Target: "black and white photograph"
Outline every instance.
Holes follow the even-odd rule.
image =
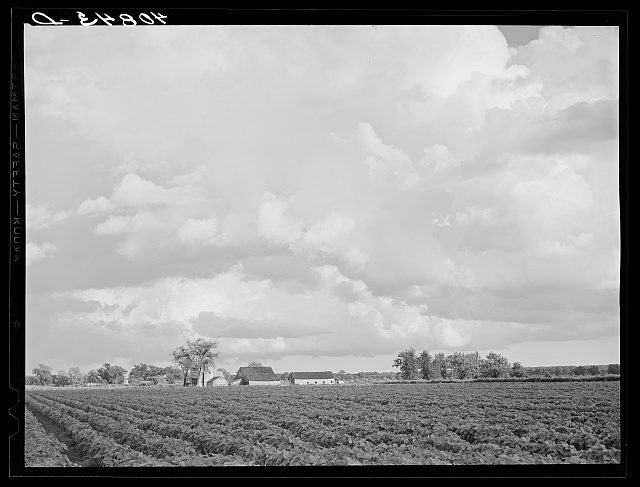
[[[211,10],[86,8],[22,11],[20,63],[14,65],[12,136],[12,285],[25,300],[12,302],[12,333],[23,336],[14,372],[16,433],[22,474],[116,475],[121,470],[170,476],[197,471],[212,476],[248,472],[363,474],[384,466],[427,476],[445,467],[453,476],[473,466],[572,469],[601,468],[625,476],[625,433],[623,420],[626,311],[623,256],[626,171],[626,97],[626,35],[624,14],[570,23],[477,17],[381,16],[315,16],[291,11],[241,19]]]

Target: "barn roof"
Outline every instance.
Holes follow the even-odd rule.
[[[215,381],[218,379],[224,378],[221,376],[214,376],[210,378],[207,382],[207,383]]]
[[[334,378],[332,371],[323,371],[321,372],[292,372],[290,375],[295,379],[330,379]]]
[[[271,367],[240,367],[236,376],[236,379],[243,377],[250,381],[279,381],[279,377],[274,373]]]

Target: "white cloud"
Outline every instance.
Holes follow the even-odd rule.
[[[134,173],[124,175],[114,188],[110,197],[101,196],[97,198],[84,200],[78,207],[78,214],[82,215],[102,213],[110,213],[116,211],[126,211],[147,210],[172,204],[179,204],[189,196],[183,190],[193,188],[187,185],[178,186],[174,188],[167,189]],[[182,183],[187,183],[190,181],[182,181],[178,178],[173,182]]]
[[[57,249],[54,245],[47,242],[45,242],[39,245],[33,242],[28,242],[26,250],[26,262],[27,266],[31,265],[35,261],[45,258],[49,254]]]
[[[302,225],[298,222],[288,215],[288,206],[287,202],[278,198],[270,192],[264,192],[258,212],[258,233],[271,241],[278,244],[289,244],[299,239],[302,234]]]
[[[47,229],[53,225],[63,221],[69,218],[73,214],[73,210],[70,210],[58,212],[54,212],[49,205],[33,205],[27,204],[27,209],[26,213],[27,217],[27,226],[30,231]]]
[[[183,243],[189,245],[205,245],[213,243],[217,232],[217,220],[213,218],[203,220],[191,218],[187,220],[178,230],[178,239]]]
[[[530,77],[540,80],[543,84],[542,94],[550,111],[556,112],[581,101],[591,102],[602,99],[617,99],[619,82],[618,27],[591,27],[569,28],[554,26],[542,27],[538,39],[518,49],[511,62],[527,66],[531,73]]]
[[[130,233],[148,229],[162,228],[163,224],[152,212],[142,212],[137,214],[124,216],[118,215],[109,216],[105,221],[96,225],[94,232],[98,235],[114,235]]]
[[[170,200],[169,192],[164,188],[135,174],[127,174],[115,188],[111,198],[116,205],[138,208],[150,206],[167,204]]]
[[[343,257],[351,264],[357,268],[362,268],[369,260],[367,253],[353,241],[353,236],[356,232],[354,219],[333,213],[331,213],[324,219],[318,222],[306,231],[300,240],[294,247],[294,251],[304,253],[312,257],[312,258],[323,254],[330,255],[338,255]]]
[[[433,218],[432,223],[437,226],[441,227],[450,226],[451,224],[449,220],[449,215],[445,215],[447,216],[440,216]]]
[[[421,179],[415,168],[413,163],[406,153],[383,142],[374,131],[371,125],[364,122],[359,122],[357,134],[366,155],[366,162],[372,177],[384,180],[390,177],[396,180],[403,189],[410,188],[420,183]]]
[[[98,213],[107,213],[115,209],[115,205],[108,199],[102,196],[95,199],[89,199],[82,202],[78,208],[78,215],[84,215]]]
[[[497,217],[493,208],[481,208],[474,206],[472,206],[465,209],[464,211],[456,213],[456,222],[460,225],[472,224],[477,223],[483,225],[491,225],[497,222]]]
[[[28,229],[59,247],[48,277],[37,276],[38,291],[78,288],[105,300],[98,290],[111,290],[111,304],[98,305],[83,295],[66,316],[73,321],[78,307],[103,328],[77,328],[59,316],[52,324],[45,315],[30,328],[34,334],[79,331],[88,343],[106,343],[111,357],[133,357],[141,341],[149,355],[181,338],[182,326],[229,333],[224,352],[298,357],[305,354],[388,355],[405,346],[479,347],[515,344],[525,339],[556,340],[616,332],[618,311],[608,298],[619,290],[620,262],[618,101],[618,29],[543,27],[539,39],[510,50],[498,28],[489,26],[175,26],[155,32],[144,29],[97,30],[26,28],[25,61],[29,160]],[[82,218],[58,209],[74,207]],[[235,270],[214,274],[237,263]],[[101,54],[87,59],[85,50]],[[40,311],[33,303],[30,317]]]
[[[331,213],[321,220],[309,225],[305,231],[305,224],[293,218],[289,213],[289,205],[287,201],[279,198],[270,193],[265,193],[258,212],[258,233],[269,241],[278,244],[284,244],[298,256],[307,259],[312,263],[322,262],[326,259],[338,258],[343,260],[358,270],[368,262],[368,256],[366,252],[353,238],[355,233],[355,221],[348,216]]]

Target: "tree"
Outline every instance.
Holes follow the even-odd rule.
[[[148,380],[150,380],[156,385],[162,385],[167,384],[167,381],[165,375],[156,375],[158,376],[153,376]]]
[[[583,366],[575,366],[573,369],[573,374],[578,376],[582,376],[587,374],[587,367]]]
[[[432,364],[435,377],[439,379],[447,377],[447,370],[448,366],[447,359],[444,353],[440,352],[442,353],[435,354]]]
[[[73,385],[78,385],[83,383],[84,381],[84,375],[79,367],[70,367],[67,374],[68,375]]]
[[[198,371],[198,378],[202,377],[202,385],[205,386],[204,379],[204,374],[212,368],[219,353],[213,351],[218,345],[218,341],[202,338],[198,338],[194,340],[188,340],[188,344],[193,361],[194,369]]]
[[[587,370],[587,374],[590,375],[595,376],[600,375],[600,368],[596,365],[591,365],[586,368]]]
[[[393,367],[396,367],[400,369],[400,375],[402,379],[409,380],[413,380],[417,378],[419,373],[418,366],[418,362],[415,349],[411,348],[398,353],[397,357],[394,361]]]
[[[509,375],[509,363],[507,359],[499,354],[492,352],[490,352],[485,359],[480,360],[480,376],[493,378],[506,377]]]
[[[85,379],[85,383],[98,383],[102,384],[106,382],[104,380],[96,370],[91,370],[86,374]]]
[[[521,364],[520,362],[514,362],[512,365],[510,373],[511,378],[512,377],[524,377],[525,375],[524,369]]]
[[[164,375],[168,383],[172,384],[181,380],[183,376],[180,367],[174,366],[169,366],[164,368]]]
[[[125,369],[119,366],[106,363],[97,370],[98,375],[102,378],[105,383],[112,384],[120,384],[124,382],[126,371]]]
[[[262,367],[262,363],[260,362],[250,362],[248,366],[249,367]]]
[[[612,374],[619,375],[620,373],[620,364],[608,364],[607,367],[607,374]]]
[[[72,384],[71,380],[66,374],[64,371],[59,371],[63,373],[59,373],[52,376],[53,378],[53,384],[57,386],[68,386]]]
[[[140,381],[147,380],[147,377],[149,377],[150,368],[147,364],[141,363],[143,364],[135,364],[133,368],[129,371],[128,378],[130,384],[134,385],[140,382]]]
[[[336,374],[336,380],[345,380],[345,378],[347,374],[345,370],[341,369]]]
[[[431,356],[427,350],[423,350],[418,358],[418,366],[421,378],[426,379],[431,379],[435,377],[435,372],[433,368],[433,360]]]
[[[204,373],[213,368],[215,360],[219,354],[213,350],[218,346],[218,341],[202,338],[188,338],[185,346],[178,347],[173,353],[174,359],[180,366],[183,372],[184,384],[186,386],[188,377],[191,372],[197,372],[198,380],[202,379],[202,384],[204,387]]]
[[[455,378],[460,379],[468,379],[474,377],[476,373],[476,353],[465,354],[460,352],[455,352],[455,353],[447,357],[447,361],[451,368]]]
[[[192,358],[191,359],[189,348],[183,345],[173,351],[174,362],[175,361],[181,369],[183,376],[183,386],[187,386],[187,382],[191,372],[194,366]]]
[[[44,364],[39,364],[38,367],[34,368],[32,372],[37,378],[37,385],[49,385],[53,383],[52,368]]]

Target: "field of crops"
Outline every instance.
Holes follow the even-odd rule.
[[[570,383],[494,383],[331,386],[176,388],[126,388],[109,390],[65,389],[26,392],[27,418],[31,413],[45,425],[55,425],[57,434],[82,465],[115,466],[312,465],[394,465],[586,463],[620,463],[620,382],[574,382]],[[25,455],[34,464],[33,447],[40,442],[27,441]],[[60,445],[46,443],[55,458]]]
[[[46,432],[40,423],[29,410],[25,410],[25,466],[76,466],[66,455],[67,446],[56,439],[55,436]]]

